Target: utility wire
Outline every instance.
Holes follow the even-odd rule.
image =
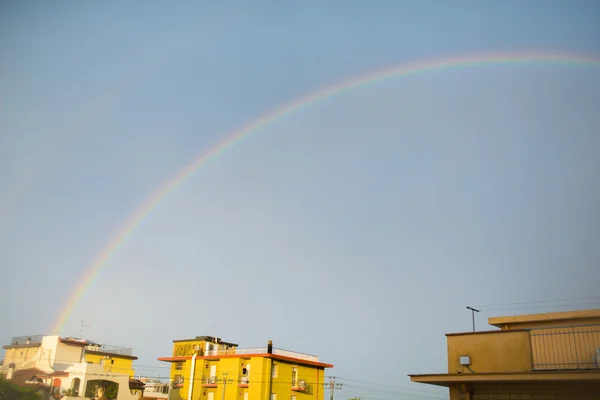
[[[398,396],[398,395],[415,397],[432,399],[441,400],[447,398],[444,394],[431,392],[429,395],[425,394],[409,393],[396,390],[392,390],[380,389],[355,385],[347,384],[346,387],[351,389],[355,389],[371,393],[386,395]]]
[[[424,390],[415,389],[394,385],[385,384],[367,381],[347,378],[339,377],[336,378],[338,379],[351,382],[355,382],[370,385],[378,386],[395,389],[406,390],[418,392],[429,393],[436,393],[436,392]]]
[[[580,309],[584,306],[600,306],[600,299],[597,302],[577,304],[566,304],[558,305],[560,304],[544,305],[530,306],[518,307],[496,308],[479,308],[480,311],[488,313],[502,311],[530,310],[531,309],[538,309],[557,308],[555,309],[564,308],[570,308],[572,312],[574,308]]]
[[[517,305],[531,304],[546,303],[565,302],[565,301],[569,302],[573,301],[590,300],[600,300],[600,296],[596,296],[594,297],[568,298],[563,299],[547,300],[539,300],[533,301],[517,302],[501,303],[493,304],[479,305],[475,305],[472,307],[482,308],[486,308],[502,306]]]

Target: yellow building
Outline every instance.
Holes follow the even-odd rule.
[[[85,350],[85,361],[89,364],[98,364],[103,365],[106,372],[125,374],[132,378],[134,377],[133,361],[138,359],[137,357],[132,355],[132,349],[109,345],[101,345],[88,341]]]
[[[451,400],[502,400],[523,399],[546,400],[600,400],[600,310],[577,311],[489,318],[489,324],[501,329],[489,331],[447,334],[448,372],[443,374],[411,375],[411,381],[448,387]]]
[[[218,338],[200,336],[192,339],[174,340],[173,353],[171,357],[159,358],[159,361],[171,362],[171,379],[173,384],[170,396],[171,400],[187,399],[192,400],[323,400],[324,390],[324,370],[334,366],[319,361],[317,356],[305,354],[274,348],[270,340],[267,347],[240,349],[237,344],[225,342]]]

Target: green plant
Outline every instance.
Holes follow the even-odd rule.
[[[36,390],[23,388],[11,382],[0,376],[0,400],[39,400],[41,397]]]
[[[117,383],[109,381],[103,380],[93,380],[89,381],[85,392],[85,397],[91,398],[95,398],[99,387],[104,387],[104,397],[110,400],[116,399],[118,394],[119,386]]]
[[[75,389],[71,388],[63,391],[63,395],[65,396],[74,397],[78,397],[78,391]]]

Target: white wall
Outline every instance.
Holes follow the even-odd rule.
[[[84,396],[88,381],[93,380],[106,380],[118,383],[119,384],[119,388],[117,400],[137,400],[137,398],[131,394],[129,387],[129,376],[124,374],[106,373],[102,365],[95,364],[80,363],[69,367],[66,371],[70,375],[62,380],[62,386],[61,390],[66,390],[71,388],[73,379],[77,378],[81,378],[80,392],[80,396]],[[72,399],[83,399],[81,397]]]

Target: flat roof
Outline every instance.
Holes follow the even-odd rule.
[[[80,340],[63,338],[59,338],[59,341],[62,343],[80,346],[83,347],[84,347],[87,345],[85,341]]]
[[[409,375],[412,382],[431,384],[441,386],[450,386],[454,384],[466,382],[525,382],[572,381],[597,381],[600,377],[600,370],[579,370],[575,371],[550,371],[528,372],[500,373],[469,373],[423,374]]]
[[[124,354],[118,353],[113,353],[105,351],[97,350],[92,350],[86,349],[86,354],[103,355],[108,355],[115,358],[122,358],[132,360],[136,360],[139,358],[138,357],[131,355]]]
[[[254,354],[237,354],[229,355],[207,356],[199,356],[195,359],[200,359],[217,360],[223,358],[243,358],[260,357],[271,358],[275,360],[286,361],[301,365],[308,365],[323,368],[333,368],[332,364],[325,363],[280,355],[265,353],[258,353]],[[192,356],[175,356],[171,357],[162,357],[158,358],[159,361],[172,362],[179,362],[193,359]]]
[[[488,324],[499,327],[506,324],[511,324],[535,322],[563,321],[567,320],[584,319],[600,318],[600,309],[593,309],[591,310],[583,310],[559,312],[548,313],[532,314],[513,316],[505,316],[488,318]]]
[[[206,336],[196,336],[195,338],[185,339],[179,339],[173,340],[174,343],[185,342],[200,341],[213,342],[214,344],[215,338],[214,336],[208,336],[204,335]],[[238,344],[223,341],[222,339],[217,337],[216,339],[216,343],[235,347],[238,347]]]
[[[517,332],[529,332],[529,330],[527,329],[512,329],[508,331],[507,330],[503,330],[497,329],[499,330],[474,331],[476,332],[469,331],[469,332],[448,333],[447,332],[446,337],[457,336],[479,335],[486,334],[501,334]]]
[[[19,344],[5,345],[1,348],[5,349],[22,348],[26,348],[37,347],[41,346],[41,343],[32,343],[28,344]]]

